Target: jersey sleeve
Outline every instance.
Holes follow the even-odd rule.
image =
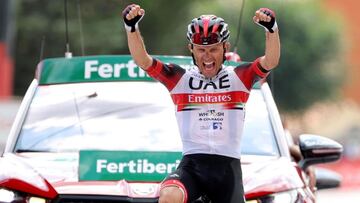
[[[153,78],[157,80],[166,86],[166,88],[170,91],[174,88],[184,74],[185,73],[185,69],[184,69],[178,65],[174,64],[165,64],[157,59],[153,59],[153,61],[152,66],[149,67],[146,72]]]
[[[252,88],[253,84],[262,79],[267,77],[269,75],[270,71],[263,68],[260,63],[260,58],[257,58],[254,62],[250,63],[245,63],[240,65],[235,68],[235,72],[240,79],[249,91]]]

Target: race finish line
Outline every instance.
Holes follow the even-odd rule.
[[[179,164],[182,157],[181,152],[165,152],[133,151],[98,151],[86,150],[80,151],[79,158],[79,181],[102,180],[115,181],[124,179],[130,181],[151,181],[155,182],[162,181],[167,175],[175,170]]]

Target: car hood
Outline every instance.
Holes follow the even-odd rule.
[[[29,173],[18,173],[11,178],[24,180],[32,184],[35,179],[42,179],[52,187],[57,194],[86,194],[109,195],[116,195],[132,197],[139,197],[146,198],[157,197],[159,193],[159,187],[158,183],[152,182],[129,182],[125,180],[113,181],[79,181],[78,176],[78,162],[79,156],[75,153],[23,153],[15,155],[11,154],[6,154],[1,158],[0,163],[9,162],[17,165],[11,170],[17,170],[30,171],[38,176],[31,179],[27,178]],[[250,198],[301,187],[304,185],[300,177],[301,175],[300,169],[286,158],[282,158],[265,156],[250,156],[244,155],[242,159],[243,180],[246,197]],[[0,182],[6,177],[0,173]]]
[[[241,159],[242,159],[242,166],[243,176],[244,190],[247,198],[257,197],[273,193],[304,187],[305,185],[301,177],[303,176],[302,171],[295,162],[290,161],[290,159],[285,157],[279,158],[280,157],[263,156],[243,155]]]

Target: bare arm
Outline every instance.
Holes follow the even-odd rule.
[[[262,25],[261,26],[265,27],[267,30],[265,34],[266,35],[265,50],[265,55],[260,58],[260,63],[262,67],[268,70],[270,70],[274,68],[278,65],[280,57],[280,40],[279,33],[275,19],[275,15],[271,10],[267,9],[260,9],[255,12],[255,15],[253,19],[255,23],[260,24],[260,21],[262,21]],[[271,31],[268,30],[270,29]]]
[[[262,58],[261,56],[260,62],[262,66],[263,67],[268,70],[270,70],[274,68],[278,65],[280,57],[280,41],[279,37],[278,30],[277,30],[272,33],[266,32],[265,54]]]
[[[151,56],[147,53],[144,43],[137,24],[141,19],[139,16],[143,16],[146,12],[137,5],[130,5],[130,9],[128,6],[124,11],[123,13],[125,21],[125,17],[128,22],[130,22],[134,19],[138,18],[138,21],[136,23],[136,27],[135,24],[132,30],[131,27],[127,26],[126,33],[127,31],[127,36],[129,51],[135,62],[138,66],[145,70],[149,68],[152,64],[153,60]],[[127,25],[126,21],[124,25]],[[126,9],[128,9],[127,11],[126,13]]]
[[[127,35],[128,43],[129,50],[136,64],[140,67],[145,70],[151,66],[153,61],[151,56],[147,53],[143,40],[139,31],[137,29],[137,31],[130,33],[132,32],[127,31]]]

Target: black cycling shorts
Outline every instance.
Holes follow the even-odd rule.
[[[182,160],[177,169],[166,177],[162,184],[162,188],[171,185],[176,185],[184,190],[187,202],[192,202],[202,196],[206,195],[211,201],[211,203],[245,203],[243,186],[242,181],[242,177],[241,164],[239,159],[219,155],[201,154],[193,154],[189,155],[185,155]]]

